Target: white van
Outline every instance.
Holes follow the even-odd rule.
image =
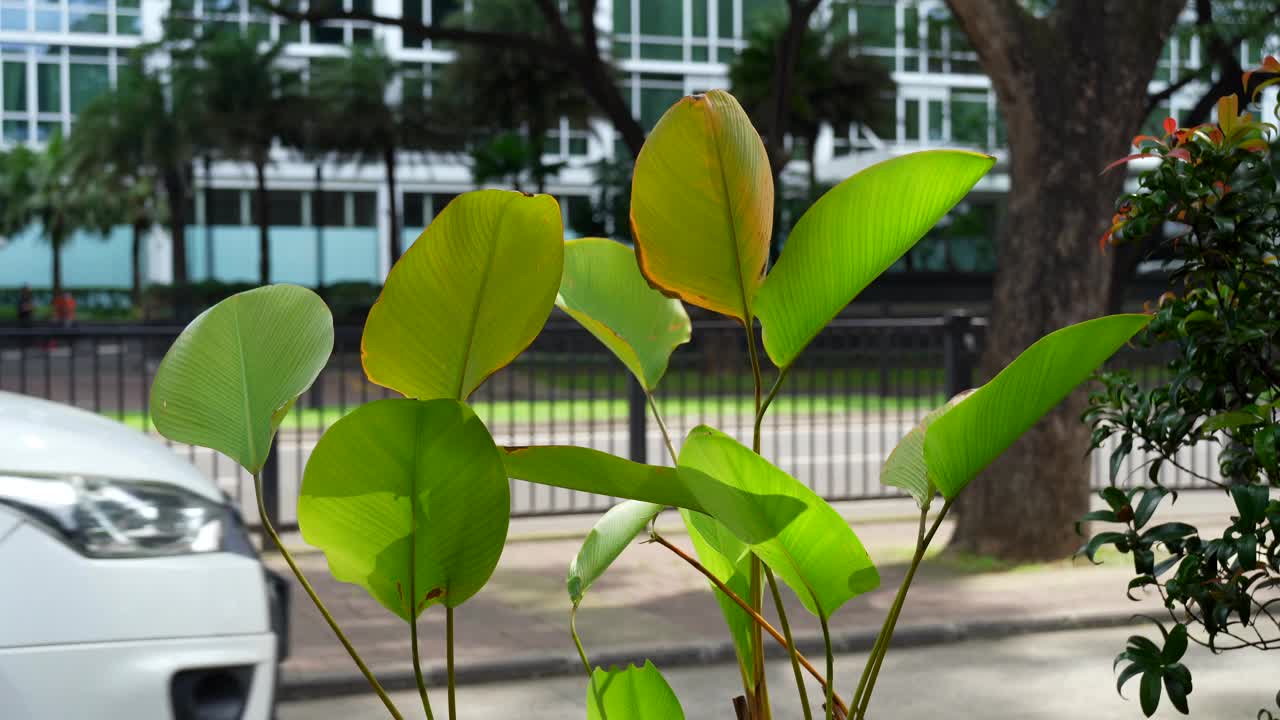
[[[0,392],[0,716],[6,720],[267,720],[271,715],[287,605],[282,581],[266,573],[237,513],[212,483],[161,443],[99,415],[32,397]]]

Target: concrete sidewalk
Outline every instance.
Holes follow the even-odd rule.
[[[958,562],[947,559],[926,559],[910,593],[895,638],[896,645],[926,644],[1064,628],[1112,626],[1131,622],[1135,613],[1158,614],[1161,610],[1153,595],[1135,603],[1124,592],[1133,570],[1128,557],[1115,557],[1097,567],[1082,559],[1002,570],[980,560]],[[568,629],[570,603],[564,586],[567,567],[596,516],[515,520],[502,559],[487,587],[455,612],[458,682],[483,682],[581,671]],[[733,651],[717,604],[705,579],[665,548],[636,541],[588,592],[576,623],[593,663],[605,665],[649,658],[664,667],[732,659]],[[847,517],[881,571],[881,588],[851,601],[832,618],[831,629],[839,652],[869,649],[907,567],[916,530],[910,501],[886,500],[836,505]],[[360,587],[336,582],[329,575],[323,554],[309,550],[296,535],[285,540],[297,551],[301,567],[345,632],[385,686],[401,690],[413,687],[408,626],[376,603]],[[366,683],[300,587],[293,587],[291,657],[283,664],[281,698],[290,699],[367,691]],[[432,607],[419,618],[420,651],[431,682],[442,682],[444,659],[444,609]],[[1157,520],[1180,519],[1216,527],[1226,518],[1226,506],[1216,493],[1187,493],[1174,508],[1157,514]],[[784,589],[784,600],[798,643],[806,653],[821,655],[822,642],[817,620],[806,613],[794,596]],[[691,549],[674,512],[661,518],[658,529],[676,545]],[[279,555],[268,553],[267,564],[293,579]],[[945,524],[934,544],[942,548],[952,529]]]

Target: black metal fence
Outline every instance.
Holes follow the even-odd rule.
[[[793,368],[765,421],[762,452],[828,500],[847,500],[899,496],[899,491],[879,484],[880,466],[901,437],[928,411],[970,384],[985,328],[984,320],[957,315],[931,318],[838,319],[819,335]],[[470,401],[500,444],[580,444],[645,462],[671,464],[661,435],[625,370],[595,339],[571,321],[557,315],[528,350],[478,390]],[[147,394],[156,368],[180,327],[101,326],[65,329],[0,329],[0,390],[28,394],[82,407],[151,432]],[[676,442],[697,424],[708,423],[749,443],[753,408],[753,382],[741,326],[731,322],[696,321],[691,344],[677,349],[656,400]],[[331,359],[313,387],[302,396],[278,433],[274,455],[264,472],[266,501],[283,527],[294,526],[297,492],[308,455],[325,428],[354,407],[395,393],[367,382],[360,364],[360,327],[339,327]],[[612,503],[612,499],[512,481],[513,515],[532,515],[600,511]],[[205,448],[174,446],[243,506],[247,517],[255,517],[251,479],[231,461]],[[1127,351],[1116,360],[1151,381],[1163,375],[1163,359],[1151,352]],[[1217,475],[1216,448],[1207,445],[1189,450],[1182,464],[1203,475]],[[1170,468],[1164,480],[1173,487],[1195,487],[1198,482],[1191,474]],[[1107,459],[1101,451],[1092,460],[1094,486],[1107,483]],[[1124,471],[1126,476],[1142,465],[1136,457]]]

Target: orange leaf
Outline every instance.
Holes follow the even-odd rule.
[[[1218,123],[1223,133],[1227,136],[1231,135],[1237,124],[1239,114],[1238,109],[1238,97],[1233,94],[1220,98],[1217,104]]]
[[[1187,162],[1191,161],[1190,151],[1185,147],[1181,147],[1169,152],[1166,156],[1168,158],[1176,158]]]
[[[1176,131],[1178,126],[1176,120],[1172,117],[1167,117],[1164,121],[1163,125],[1166,135],[1170,135]]]
[[[1276,73],[1280,74],[1280,61],[1274,56],[1267,56],[1263,61],[1261,67],[1256,70],[1250,70],[1245,72],[1242,77],[1242,86],[1247,89],[1251,77],[1255,72],[1272,73]],[[1261,87],[1254,91],[1254,98],[1261,89]],[[1265,83],[1264,85],[1271,83]]]
[[[1142,142],[1149,141],[1161,147],[1167,147],[1160,139],[1150,135],[1139,135],[1134,137],[1132,144],[1135,147],[1141,147]]]

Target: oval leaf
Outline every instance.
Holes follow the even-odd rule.
[[[211,448],[229,457],[256,475],[264,464],[276,430],[296,398],[312,384],[331,355],[334,338],[332,315],[320,297],[310,290],[295,285],[273,285],[242,292],[225,299],[195,318],[176,339],[157,368],[150,397],[150,412],[158,431],[170,440]]]
[[[675,469],[632,462],[601,451],[575,446],[532,446],[504,448],[504,463],[509,477],[545,485],[695,510],[703,513],[703,506],[682,482]]]
[[[631,220],[641,272],[655,287],[695,305],[747,322],[752,316],[752,300],[763,279],[772,229],[774,192],[769,163],[762,141],[737,100],[724,91],[714,90],[706,94],[685,97],[666,112],[649,135],[637,159],[632,183]]]
[[[306,466],[297,512],[303,540],[326,553],[331,573],[339,580],[360,585],[384,606],[408,621],[436,602],[454,608],[469,599],[487,582],[499,560],[508,530],[510,510],[509,488],[499,453],[487,429],[468,407],[454,400],[440,399],[429,401],[390,399],[364,405],[335,423],[320,439]]]
[[[946,499],[953,499],[983,469],[993,461],[1150,321],[1148,315],[1129,314],[1103,317],[1062,328],[1038,340],[993,378],[962,401],[949,408],[930,425],[925,435],[924,455],[930,478]]]
[[[897,157],[866,168],[827,192],[802,216],[788,236],[785,249],[755,298],[755,311],[762,324],[765,349],[777,367],[789,366],[803,348],[861,291],[923,237],[973,186],[992,166],[995,159],[983,154],[954,150],[931,150]]]
[[[751,556],[750,549],[721,523],[707,515],[682,509],[681,514],[700,563],[741,598],[749,598]],[[753,619],[736,603],[709,582],[730,632],[743,679],[749,689],[754,687],[754,655],[751,638],[755,623]]]
[[[879,575],[858,538],[843,517],[813,491],[727,435],[704,425],[692,430],[680,453],[679,475],[712,516],[721,522],[794,590],[808,611],[827,618],[849,599],[879,586]]]
[[[624,669],[613,668],[608,671],[598,667],[593,671],[587,694],[587,720],[685,720],[683,710],[675,694],[656,667],[648,660],[642,667],[630,666]]]
[[[560,211],[554,197],[495,190],[466,192],[449,203],[391,270],[381,293],[370,311],[362,337],[362,363],[370,381],[417,399],[466,398],[491,374],[506,365],[530,344],[549,316],[563,269],[563,231]]]
[[[676,347],[689,341],[691,336],[690,320],[682,304],[677,300],[665,297],[649,286],[639,271],[634,251],[619,243],[603,238],[584,238],[565,242],[564,270],[556,305],[580,323],[615,354],[648,391],[653,391],[666,370],[670,356]]]
[[[567,589],[574,606],[578,605],[589,588],[608,568],[645,527],[652,520],[662,511],[663,505],[632,500],[628,500],[613,507],[598,520],[586,537],[577,555],[570,564],[567,581]]]
[[[924,438],[929,425],[949,409],[974,391],[968,390],[958,394],[941,407],[930,412],[902,438],[886,460],[881,472],[880,479],[883,484],[904,490],[915,499],[919,507],[926,508],[931,504],[937,489],[929,477],[924,456]]]

